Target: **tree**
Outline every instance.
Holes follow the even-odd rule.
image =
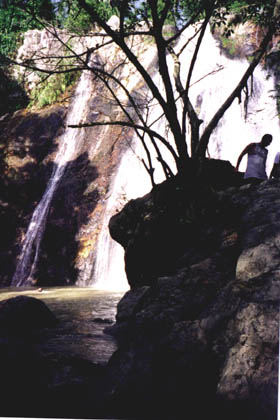
[[[248,81],[266,51],[270,41],[277,32],[279,21],[280,0],[256,1],[184,0],[117,0],[111,1],[75,0],[72,7],[70,1],[65,23],[71,13],[82,14],[91,24],[91,28],[102,28],[102,42],[96,43],[95,47],[77,55],[73,49],[68,47],[68,57],[76,57],[78,65],[49,70],[40,68],[37,62],[21,63],[35,70],[41,70],[46,73],[53,72],[73,71],[84,68],[91,70],[105,85],[123,113],[123,119],[116,121],[94,122],[86,126],[113,124],[133,127],[144,146],[147,154],[147,162],[145,166],[149,173],[153,184],[153,165],[149,145],[155,148],[159,160],[167,178],[173,174],[162,156],[157,143],[161,142],[168,150],[176,163],[176,167],[179,172],[187,166],[190,158],[200,160],[205,158],[206,149],[213,131],[224,114],[236,98],[241,102],[243,90],[246,90]],[[265,34],[246,71],[227,99],[220,107],[201,133],[200,130],[201,122],[191,101],[189,93],[193,72],[199,50],[202,44],[207,26],[212,24],[212,27],[223,24],[226,35],[234,30],[234,21],[244,22],[251,19],[263,26]],[[136,100],[117,78],[114,71],[109,71],[103,66],[90,64],[89,58],[90,54],[97,54],[99,50],[110,45],[116,45],[125,56],[124,63],[130,63],[136,70],[145,84],[154,101],[158,103],[166,120],[173,137],[175,146],[171,145],[167,140],[155,132],[144,117]],[[136,35],[148,38],[154,43],[158,62],[158,69],[164,89],[159,90],[148,70],[133,51],[129,40]],[[176,43],[183,31],[194,23],[198,24],[195,36],[196,44],[186,80],[184,81],[181,73],[180,56],[185,46],[178,50]],[[131,106],[132,113],[128,109],[114,92],[113,84],[120,86]],[[116,28],[107,24],[107,17],[116,13],[119,18]],[[170,34],[165,31],[166,24],[172,24],[174,31]],[[188,148],[187,123],[190,127],[190,151]],[[173,58],[174,66],[170,67],[167,62],[168,55]],[[57,31],[49,25],[48,29],[59,39]],[[180,118],[178,110],[179,106],[183,107]],[[100,32],[96,31],[91,36],[100,36]],[[64,5],[65,0],[57,4]],[[33,18],[39,19],[33,12]],[[62,18],[60,25],[64,26]]]

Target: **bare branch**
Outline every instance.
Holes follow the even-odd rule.
[[[29,69],[35,71],[48,74],[55,74],[66,73],[80,70],[84,70],[85,68],[84,66],[80,67],[77,66],[69,68],[70,69],[50,70],[46,69],[35,66],[24,62],[20,62],[20,63],[12,59],[8,58],[7,59],[8,63],[11,64]]]
[[[191,36],[181,48],[179,52],[177,54],[178,58],[180,56],[188,45],[197,35],[201,30],[202,26],[201,24],[198,29],[194,32],[193,36]]]
[[[245,72],[238,84],[229,96],[224,103],[219,109],[208,124],[203,133],[196,151],[196,156],[204,156],[211,134],[226,111],[231,105],[235,98],[240,98],[242,91],[245,87],[249,78],[253,73],[256,67],[259,63],[261,59],[266,51],[267,47],[273,36],[277,28],[277,19],[276,19],[279,15],[275,13],[280,10],[280,0],[276,0],[276,5],[274,11],[274,17],[268,30],[265,36],[262,41],[260,46],[256,52],[252,61]]]
[[[169,38],[170,39],[165,40],[166,44],[170,44],[177,40],[184,31],[195,22],[197,21],[198,17],[202,12],[204,9],[204,5],[202,5],[195,15],[191,17],[189,21],[179,30],[176,33],[176,34]]]
[[[126,121],[104,121],[102,122],[98,122],[86,123],[75,125],[69,125],[67,126],[73,128],[94,127],[94,126],[119,125],[125,127],[130,127],[136,129],[141,130],[154,137],[159,139],[167,148],[170,152],[176,162],[178,162],[178,157],[171,145],[158,133],[151,129],[147,127],[142,126],[138,124],[133,123]]]
[[[177,116],[177,111],[171,84],[168,73],[168,67],[166,61],[165,50],[164,46],[165,42],[163,38],[160,39],[160,32],[156,31],[156,39],[158,51],[160,73],[163,78],[166,94],[167,92],[167,100],[165,100],[152,78],[126,43],[123,38],[106,23],[84,0],[78,0],[78,3],[87,11],[94,21],[110,35],[114,41],[122,50],[139,73],[162,108],[171,127],[178,153],[182,162],[188,155],[187,146],[185,141],[182,137],[180,125]],[[162,71],[161,73],[161,68],[163,65]]]
[[[202,41],[208,24],[211,16],[211,13],[207,13],[202,25],[198,40],[196,44],[195,50],[193,54],[190,66],[186,83],[185,92],[186,95],[188,95],[189,88],[192,75],[195,64]]]

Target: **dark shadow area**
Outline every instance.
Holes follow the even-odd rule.
[[[24,89],[20,86],[18,82],[9,77],[3,70],[4,69],[0,68],[0,96],[1,100],[0,105],[0,116],[1,116],[7,113],[13,112],[17,110],[25,108],[29,104],[29,99],[27,94]]]
[[[41,198],[53,169],[53,164],[49,158],[51,154],[55,152],[57,145],[54,140],[58,135],[62,134],[65,109],[61,107],[55,107],[38,114],[32,113],[28,115],[21,113],[14,116],[8,116],[0,122],[0,171],[1,175],[0,182],[0,255],[1,277],[0,282],[1,286],[8,286],[15,269],[16,257],[19,253],[22,245],[23,239],[34,209]]]
[[[102,396],[102,389],[100,385],[104,375],[104,367],[72,353],[66,343],[73,337],[73,332],[66,329],[65,322],[61,324],[60,320],[53,314],[43,302],[33,297],[20,295],[0,302],[0,317],[1,321],[0,336],[0,361],[2,388],[2,402],[0,412],[2,416],[41,418],[58,417],[65,418],[93,418],[97,413],[98,401]],[[64,333],[66,339],[62,350],[57,343],[51,343],[49,350],[42,346],[42,342],[51,337],[54,339]],[[91,303],[83,300],[84,308]],[[17,404],[12,403],[16,394]],[[75,307],[76,300],[70,306]]]

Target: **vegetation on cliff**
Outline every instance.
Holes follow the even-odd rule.
[[[30,8],[26,10],[26,6],[24,1],[4,0],[0,0],[0,58],[3,55],[13,55],[18,47],[22,36],[24,32],[30,29],[41,28],[42,26],[38,20],[31,16],[31,12],[37,17],[46,21],[54,20],[55,15],[53,6],[51,0],[32,0]],[[0,59],[0,65],[2,64]]]
[[[19,80],[16,80],[12,73],[12,69],[8,67],[7,57],[15,57],[17,50],[21,43],[25,32],[30,29],[41,28],[43,26],[26,11],[24,7],[19,7],[23,2],[8,0],[1,0],[0,3],[0,95],[1,99],[0,110],[0,115],[26,107],[29,101],[28,96]],[[54,19],[54,9],[50,0],[33,0],[32,5],[34,12],[39,17],[47,21]]]

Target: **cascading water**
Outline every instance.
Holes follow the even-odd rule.
[[[210,158],[229,160],[235,166],[239,155],[246,145],[252,142],[258,142],[264,134],[269,133],[273,135],[273,141],[268,151],[267,171],[269,175],[275,154],[280,148],[278,137],[279,129],[279,122],[274,77],[259,65],[256,69],[253,78],[248,82],[249,93],[252,86],[252,94],[249,99],[247,112],[244,108],[244,102],[239,104],[237,98],[220,121],[210,140],[208,150]],[[230,59],[222,51],[208,27],[198,58],[192,80],[190,95],[200,119],[204,121],[200,128],[201,132],[237,84],[250,63],[245,59]],[[190,43],[182,58],[182,72],[186,74],[190,61],[193,48]],[[246,161],[244,157],[240,167],[241,172],[245,170]],[[188,36],[186,31],[180,41],[181,45]]]
[[[43,236],[52,199],[67,166],[67,163],[74,159],[77,155],[80,143],[83,137],[83,129],[75,130],[68,127],[59,142],[58,151],[54,161],[54,166],[53,171],[45,192],[41,200],[35,209],[30,223],[25,236],[21,252],[11,284],[13,286],[19,286],[32,284],[40,247],[41,240]],[[74,98],[66,119],[66,128],[68,124],[78,124],[82,122],[86,112],[89,99],[91,95],[91,73],[84,71],[82,74],[74,94]]]
[[[143,165],[130,147],[122,158],[114,180],[108,193],[108,197],[97,246],[97,255],[92,276],[94,286],[96,289],[120,291],[125,291],[129,288],[126,278],[124,263],[124,252],[122,247],[110,237],[108,226],[110,218],[117,210],[121,209],[123,205],[127,200],[134,199],[143,195],[147,192],[147,188],[149,188],[149,179],[147,174],[143,169]]]
[[[151,187],[150,180],[140,160],[142,147],[136,137],[123,154],[104,201],[104,208],[100,222],[100,232],[94,248],[83,265],[84,274],[80,276],[77,284],[81,286],[92,286],[98,289],[127,290],[128,286],[124,268],[124,256],[122,247],[110,238],[108,227],[109,218],[127,201],[147,193]],[[227,110],[210,140],[208,151],[211,158],[229,160],[234,167],[241,150],[250,142],[259,140],[265,132],[273,134],[274,140],[269,148],[268,163],[268,173],[272,166],[274,156],[278,148],[277,137],[279,130],[279,120],[277,116],[277,106],[274,91],[274,81],[267,72],[259,67],[255,71],[253,81],[253,94],[249,101],[246,120],[244,113],[244,107],[235,100],[231,107]],[[229,59],[221,51],[209,29],[208,29],[195,66],[190,93],[192,101],[203,122],[201,130],[212,117],[244,73],[249,63],[244,59]],[[77,155],[82,132],[68,128],[61,140],[52,176],[45,193],[33,216],[27,232],[12,284],[18,286],[31,282],[38,256],[39,248],[52,198],[68,162]],[[91,89],[90,77],[84,73],[78,86],[72,108],[69,112],[66,123],[76,124],[81,122],[86,112]],[[158,121],[151,127],[167,138],[169,133],[163,121],[160,117],[161,111],[158,106],[151,106],[149,121]],[[194,47],[190,42],[181,57],[182,74],[187,74]],[[160,165],[154,158],[156,183],[162,181]],[[190,34],[186,31],[181,37],[178,49],[182,46]],[[149,48],[144,61],[151,63],[153,58]],[[160,76],[155,73],[153,77],[160,90],[161,88]],[[162,149],[163,156],[174,169],[174,162],[170,161]],[[103,139],[103,137],[95,144],[96,154]],[[244,170],[246,160],[244,158],[239,170]],[[169,65],[173,65],[171,57],[168,57]],[[132,152],[131,146],[136,150]]]
[[[267,167],[268,175],[272,167],[275,154],[278,150],[277,137],[279,130],[279,120],[277,116],[277,105],[273,90],[275,89],[273,77],[269,77],[269,73],[259,67],[255,72],[253,80],[253,93],[249,101],[246,118],[243,104],[239,104],[236,100],[226,112],[212,136],[209,144],[208,153],[211,158],[227,160],[234,166],[240,153],[249,142],[260,141],[261,136],[266,133],[272,133],[274,141],[269,148]],[[144,168],[135,156],[141,156],[139,141],[135,138],[134,143],[135,155],[129,148],[122,158],[115,178],[108,193],[106,208],[102,222],[102,227],[97,246],[97,254],[95,266],[91,274],[93,286],[102,289],[111,289],[126,290],[128,287],[124,270],[124,256],[122,247],[110,238],[108,230],[108,223],[110,218],[116,211],[124,195],[127,200],[147,193],[151,187],[150,181]],[[211,118],[230,93],[233,88],[243,75],[248,66],[248,62],[244,59],[229,59],[221,51],[214,37],[208,28],[202,49],[199,54],[192,80],[193,82],[190,93],[200,118],[204,121],[201,130]],[[158,106],[152,106],[148,122],[156,121],[152,128],[167,138],[168,130],[160,116],[162,112]],[[187,75],[188,68],[193,52],[193,47],[191,43],[181,56],[182,73]],[[154,157],[156,183],[162,181],[163,176],[159,165]],[[174,162],[168,158],[165,150],[161,147],[161,152],[170,165],[174,170]],[[179,49],[190,35],[186,32],[182,37],[179,45]],[[154,74],[154,80],[160,89],[161,83],[159,74]],[[240,166],[241,171],[245,169],[246,159],[243,160]],[[169,57],[169,66],[173,65],[171,57]]]

